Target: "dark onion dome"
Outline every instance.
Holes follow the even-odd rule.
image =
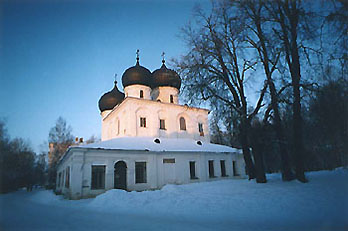
[[[112,110],[114,107],[122,102],[125,96],[124,93],[120,92],[117,87],[117,81],[115,81],[115,83],[114,88],[110,91],[106,93],[100,98],[99,103],[99,108],[101,112],[102,112],[106,110]]]
[[[165,64],[165,60],[162,60],[162,64],[163,63],[160,69],[155,70],[152,74],[153,81],[152,86],[153,89],[160,86],[168,86],[176,88],[179,90],[180,90],[181,82],[180,76],[173,70],[167,68]]]
[[[129,68],[123,73],[122,78],[122,83],[124,88],[128,86],[138,84],[147,86],[151,87],[151,83],[152,75],[150,71],[146,68],[140,65],[139,64],[139,60],[137,57],[137,62],[135,66]]]

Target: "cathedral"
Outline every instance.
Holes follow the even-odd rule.
[[[115,81],[113,89],[102,96],[99,101],[102,128],[101,135],[101,142],[71,146],[60,160],[57,169],[56,192],[64,194],[67,198],[76,199],[92,197],[111,189],[120,189],[130,191],[138,191],[159,189],[167,184],[183,184],[231,178],[245,178],[245,164],[240,150],[226,146],[210,143],[208,115],[210,110],[179,104],[179,94],[181,83],[180,76],[174,71],[166,67],[164,57],[160,68],[152,72],[140,65],[138,51],[137,53],[136,64],[125,71],[122,76],[123,93],[118,89]]]

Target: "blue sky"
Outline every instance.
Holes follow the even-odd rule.
[[[166,59],[177,58],[186,50],[184,42],[178,37],[181,28],[192,19],[193,8],[197,3],[208,9],[211,3],[207,0],[132,1],[34,1],[2,1],[0,5],[1,9],[0,18],[0,118],[5,119],[9,133],[12,138],[21,137],[30,141],[34,150],[39,151],[39,145],[47,140],[49,129],[53,127],[58,117],[62,115],[72,127],[74,136],[88,138],[92,135],[100,136],[101,124],[98,106],[98,101],[101,95],[112,89],[115,72],[118,76],[118,88],[122,89],[120,78],[125,70],[135,64],[135,50],[140,48],[140,64],[153,71],[161,66],[161,52],[166,52]]]

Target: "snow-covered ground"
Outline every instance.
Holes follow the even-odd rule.
[[[128,192],[117,190],[111,190],[95,198],[75,201],[66,200],[59,196],[54,195],[52,191],[38,190],[29,193],[22,191],[4,195],[0,195],[0,230],[122,230],[265,230],[348,230],[348,170],[343,168],[332,171],[324,171],[307,173],[310,183],[304,184],[297,182],[281,182],[279,174],[268,175],[269,182],[265,184],[259,184],[246,180],[223,180],[219,181],[184,185],[167,185],[162,190],[139,192]]]

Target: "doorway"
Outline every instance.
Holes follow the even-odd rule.
[[[116,189],[120,189],[127,190],[127,166],[125,162],[123,161],[118,161],[114,166],[114,188]]]

